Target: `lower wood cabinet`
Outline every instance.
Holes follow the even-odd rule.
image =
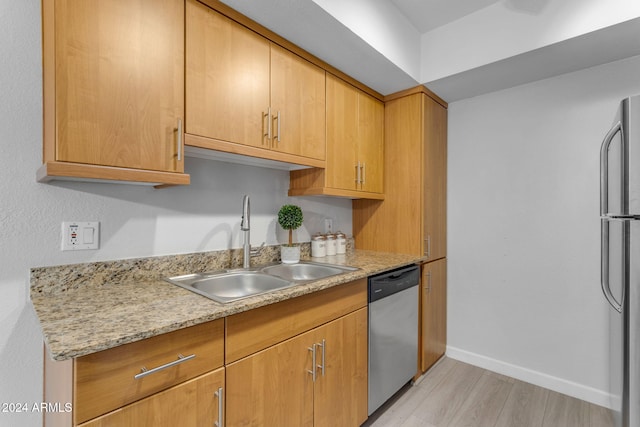
[[[101,426],[195,426],[206,425],[197,420],[217,417],[217,397],[213,395],[224,383],[224,318],[208,322],[61,362],[56,362],[45,356],[44,402],[73,402],[73,411],[68,413],[48,412],[44,413],[44,425],[69,427],[78,425]]]
[[[114,427],[121,426],[152,427],[165,426],[169,427],[178,426],[193,427],[223,425],[224,385],[225,380],[224,367],[166,390],[80,425],[80,427]]]
[[[236,314],[227,317],[62,362],[56,362],[45,357],[44,402],[73,402],[73,411],[69,413],[48,413],[44,415],[44,426],[86,427],[119,426],[296,426],[331,426],[358,427],[367,420],[368,331],[367,326],[367,278]]]
[[[266,349],[227,366],[227,426],[357,426],[367,419],[367,309],[363,308],[357,311]]]
[[[318,345],[322,337],[322,347],[316,347],[316,380],[314,384],[314,426],[359,426],[367,420],[368,378],[368,333],[367,322],[368,318],[367,309],[365,308],[330,323],[316,331],[316,340]],[[322,354],[326,357],[322,361]]]
[[[447,303],[446,298],[446,258],[442,258],[422,265],[421,310],[421,323],[420,327],[421,331],[420,365],[423,372],[427,370],[446,353],[446,307]]]

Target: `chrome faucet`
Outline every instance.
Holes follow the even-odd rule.
[[[250,200],[248,195],[244,195],[243,199],[243,203],[242,218],[240,228],[243,233],[243,268],[249,268],[250,266],[251,251],[250,242]]]

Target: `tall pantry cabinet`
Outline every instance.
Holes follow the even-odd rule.
[[[423,255],[427,260],[422,266],[422,277],[420,293],[420,311],[421,315],[419,369],[424,372],[444,354],[446,345],[446,164],[447,142],[447,104],[423,86],[418,87],[385,97],[385,171],[384,179],[385,201],[353,200],[353,229],[356,248]]]

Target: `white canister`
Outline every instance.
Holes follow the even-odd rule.
[[[336,234],[336,254],[345,254],[346,252],[346,235],[340,231],[339,230]]]
[[[337,252],[336,237],[334,234],[327,234],[326,237],[326,254],[327,256],[331,256],[336,255]]]
[[[311,257],[326,257],[326,238],[323,234],[317,233],[311,237]]]

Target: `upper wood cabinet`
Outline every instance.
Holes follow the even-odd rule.
[[[324,166],[325,152],[325,73],[323,69],[286,50],[229,18],[194,0],[188,0],[186,24],[186,103],[187,109],[186,128],[188,145],[313,166]]]
[[[430,260],[435,260],[446,257],[446,224],[447,182],[446,178],[447,152],[447,110],[432,99],[424,95],[422,99],[424,138],[424,176],[423,222],[424,226],[423,239],[423,254]]]
[[[357,248],[405,253],[426,256],[429,261],[446,257],[446,167],[447,115],[446,104],[420,88],[385,102],[385,187],[394,191],[388,191],[383,202],[360,200],[353,201],[353,223],[355,243]]]
[[[161,184],[189,184],[189,176],[183,174],[182,145],[182,122],[184,115],[184,1],[180,0],[43,0],[44,139],[43,166],[38,172],[38,181],[46,181],[64,177],[143,182]]]
[[[270,50],[269,41],[204,5],[193,0],[187,0],[186,5],[186,133],[257,147],[268,147],[269,142],[266,137],[267,121],[264,117],[270,104],[269,86],[270,60]]]
[[[271,101],[272,129],[272,146],[275,150],[325,161],[326,142],[325,131],[326,127],[325,108],[325,71],[296,55],[272,43],[271,48]]]
[[[356,184],[357,188],[362,191],[377,193],[383,193],[384,191],[384,113],[384,104],[365,93],[358,91],[358,160],[360,163],[360,182]],[[338,139],[337,148],[334,144],[333,150],[339,153],[340,149],[340,144]],[[357,173],[355,178],[358,179]]]
[[[331,195],[355,198],[384,199],[384,104],[376,99],[333,75],[327,73],[327,163],[325,169],[314,169],[294,171],[290,172],[290,196],[309,195]]]

